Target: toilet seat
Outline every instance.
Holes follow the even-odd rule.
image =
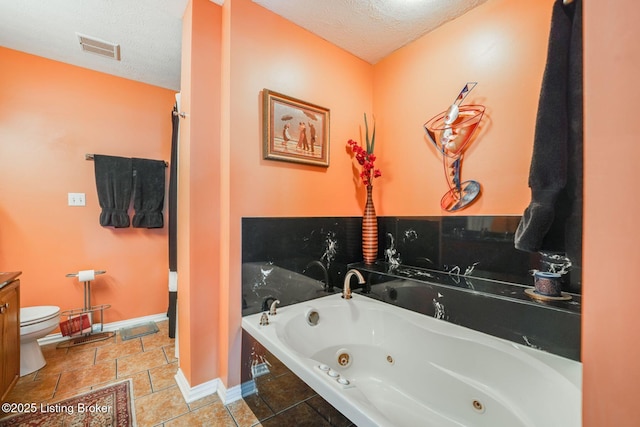
[[[60,308],[56,306],[36,306],[32,307],[25,307],[20,309],[20,326],[22,327],[32,325],[38,323],[44,322],[58,317],[60,312]]]

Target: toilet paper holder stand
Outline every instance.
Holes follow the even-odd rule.
[[[64,348],[105,340],[115,336],[115,332],[103,332],[103,320],[104,310],[110,308],[111,304],[104,304],[93,306],[91,304],[91,280],[83,281],[84,289],[84,299],[82,308],[67,310],[61,312],[61,316],[66,316],[68,319],[87,314],[90,320],[90,326],[89,331],[81,335],[62,342],[57,345],[57,348]],[[99,331],[93,332],[93,314],[99,312]],[[65,277],[79,277],[79,273],[68,273]],[[106,270],[95,270],[95,275],[100,275],[106,273]]]

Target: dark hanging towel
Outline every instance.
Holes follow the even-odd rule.
[[[169,274],[169,300],[168,315],[169,319],[168,334],[169,338],[175,338],[177,306],[177,196],[178,152],[179,119],[177,106],[175,106],[172,112],[172,135],[171,150],[168,204],[168,236]],[[172,280],[175,281],[172,285]]]
[[[169,257],[169,267],[170,271],[177,271],[177,182],[178,146],[179,118],[177,107],[174,107],[172,114],[172,132],[171,151],[169,184],[168,201],[168,239],[169,245],[168,249]]]
[[[130,221],[127,211],[130,203],[132,183],[132,162],[130,158],[100,155],[95,154],[94,159],[95,174],[97,191],[100,206],[102,209],[100,216],[100,226],[112,226],[118,228],[129,227]]]
[[[134,197],[133,204],[135,212],[133,219],[133,227],[140,228],[162,228],[164,224],[162,209],[163,211],[165,188],[165,171],[166,167],[164,161],[134,158],[132,160],[134,191]]]
[[[562,0],[556,0],[553,9],[546,64],[539,101],[534,141],[534,147],[529,176],[529,186],[531,190],[531,201],[524,213],[515,235],[515,248],[531,252],[544,251],[565,253],[572,261],[575,267],[581,265],[582,229],[582,198],[583,146],[582,21],[581,0],[575,0],[565,7]]]

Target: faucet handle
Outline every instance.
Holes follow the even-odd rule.
[[[269,315],[273,315],[272,316],[277,314],[276,309],[277,304],[280,304],[280,301],[278,300],[276,300],[272,302],[269,312]]]
[[[268,318],[267,313],[262,313],[260,320],[260,326],[265,326],[269,324],[269,322]]]

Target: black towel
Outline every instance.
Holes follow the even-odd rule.
[[[582,194],[583,145],[582,24],[581,0],[576,0],[566,7],[561,0],[556,0],[553,7],[547,59],[539,101],[532,158],[529,177],[529,186],[531,190],[531,202],[525,211],[515,235],[515,248],[530,252],[543,251],[564,252],[576,264],[581,264]]]
[[[133,205],[135,212],[133,219],[133,227],[142,228],[162,228],[164,223],[162,210],[163,210],[165,190],[165,171],[166,167],[164,161],[134,158],[132,160],[134,188],[134,198]]]
[[[100,155],[94,155],[96,185],[99,203],[102,210],[100,217],[100,225],[105,226],[112,226],[118,228],[129,227],[130,221],[127,211],[130,203],[132,183],[132,162],[130,158]]]

